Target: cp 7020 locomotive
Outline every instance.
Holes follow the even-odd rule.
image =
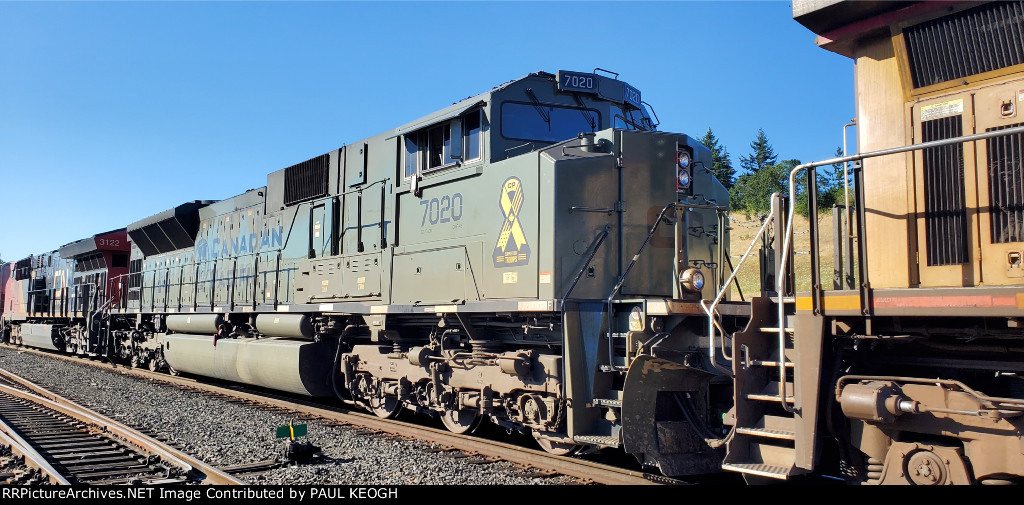
[[[269,174],[266,185],[222,201],[192,201],[128,225],[124,230],[98,235],[4,267],[4,329],[10,342],[113,357],[139,365],[213,377],[315,396],[337,395],[386,418],[407,410],[438,416],[451,432],[467,432],[485,420],[533,435],[545,450],[561,454],[618,446],[671,475],[718,470],[722,452],[704,441],[723,435],[722,419],[731,402],[731,380],[707,360],[706,318],[698,302],[722,286],[728,244],[728,191],[710,174],[710,151],[689,136],[658,131],[640,91],[612,75],[563,71],[527,75],[402,126]],[[726,302],[718,308],[725,318],[744,319],[747,306]]]

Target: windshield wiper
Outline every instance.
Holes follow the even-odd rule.
[[[531,88],[527,88],[525,92],[530,99],[535,109],[542,118],[548,125],[550,130],[550,114],[546,112],[534,93]]]
[[[585,120],[589,125],[592,131],[596,130],[597,126],[596,121],[591,112],[587,110],[585,105],[578,93],[573,93],[573,96],[578,105],[581,107],[580,111],[582,115]]]

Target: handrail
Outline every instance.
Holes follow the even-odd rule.
[[[577,274],[561,300],[561,304],[564,308],[565,302],[575,287],[585,271],[590,264],[609,233],[609,228],[607,225],[600,235],[592,243],[591,247],[592,251],[586,261]]]
[[[107,283],[116,283],[116,295],[120,303],[126,301],[125,292],[125,280],[131,275],[130,271],[129,273],[122,274],[109,279]],[[124,307],[118,307],[119,309]]]
[[[611,320],[613,312],[612,307],[613,300],[621,288],[627,276],[652,238],[658,227],[665,218],[667,213],[670,208],[680,208],[714,210],[719,213],[728,211],[729,208],[715,205],[695,204],[690,204],[683,202],[671,202],[662,209],[646,237],[619,278],[606,300],[606,307],[608,318],[607,338],[608,342],[608,358],[610,366],[614,353],[614,347],[612,337],[612,322]],[[724,233],[724,229],[720,228],[719,233]],[[678,282],[677,278],[674,282]]]
[[[732,370],[726,369],[717,364],[717,358],[715,349],[716,327],[721,328],[715,319],[714,314],[718,305],[730,287],[739,270],[750,255],[754,247],[763,236],[772,221],[769,217],[774,216],[777,211],[778,192],[771,195],[771,208],[761,227],[726,281],[710,306],[706,305],[706,300],[701,300],[700,305],[709,318],[709,359],[714,367],[732,376]],[[723,355],[728,360],[732,359],[724,355],[724,329],[723,332]]]
[[[626,277],[640,257],[640,255],[664,218],[666,213],[671,208],[673,208],[679,203],[673,202],[665,206],[660,213],[647,236],[636,253],[619,278],[616,284],[606,300],[607,314],[608,318],[607,327],[608,354],[609,366],[613,364],[614,348],[612,336],[613,331],[612,316],[613,315],[612,304],[614,298],[622,286]]]
[[[111,294],[101,306],[90,312],[87,321],[86,333],[90,332],[93,322],[97,315],[106,310],[113,301],[115,297]],[[97,329],[97,342],[101,342],[105,349],[103,348],[104,356],[109,358],[109,347],[110,345],[109,338],[104,338],[101,340],[99,335],[102,331],[102,322]],[[107,337],[109,337],[109,324],[108,322],[107,333]],[[85,347],[88,349],[88,339]]]
[[[97,315],[109,310],[112,306],[115,299],[122,300],[123,283],[121,277],[126,277],[130,274],[122,274],[106,280],[108,288],[116,281],[116,294],[114,289],[108,289],[106,301],[89,312],[86,321],[86,332],[91,331],[92,324]],[[108,326],[106,339],[98,340],[101,335],[97,335],[98,341],[105,347],[109,347],[109,324]],[[108,349],[104,349],[106,352]]]
[[[864,159],[921,150],[936,147],[1010,135],[1024,132],[1024,126],[920,143],[907,146],[886,149],[803,164],[799,165],[792,170],[789,177],[789,187],[790,195],[796,195],[795,178],[798,172],[810,168],[853,161],[860,161]],[[782,406],[788,413],[797,410],[789,406],[785,399],[785,361],[784,357],[786,332],[785,328],[783,287],[787,261],[783,260],[778,267],[778,273],[776,277],[778,297],[778,311],[779,325],[778,329],[779,347],[779,368],[780,376],[779,399]],[[788,257],[793,237],[793,222],[796,204],[789,206],[787,221],[782,252],[782,258]],[[817,244],[811,244],[812,249],[816,249]],[[864,236],[859,238],[864,241]],[[864,202],[858,202],[862,206]]]

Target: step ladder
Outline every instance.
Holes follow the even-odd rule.
[[[600,344],[597,353],[598,360],[586,407],[602,408],[602,412],[610,411],[611,418],[622,419],[623,395],[622,386],[624,378],[635,355],[629,336],[629,316],[635,307],[640,306],[644,303],[644,299],[617,299],[606,302],[602,332],[604,342]],[[621,424],[607,421],[608,416],[602,414],[599,421],[586,433],[576,433],[572,440],[578,444],[602,447],[617,448],[622,446]]]
[[[734,407],[734,435],[730,443],[722,469],[757,477],[776,479],[786,479],[804,471],[797,467],[797,450],[804,442],[797,437],[797,428],[801,413],[794,381],[799,366],[794,345],[792,322],[796,304],[790,300],[784,300],[785,326],[781,327],[773,325],[778,319],[776,302],[768,298],[753,298],[752,303],[752,317],[746,329],[733,335]],[[783,353],[779,352],[780,331],[785,333]]]

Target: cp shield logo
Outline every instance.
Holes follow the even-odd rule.
[[[498,203],[504,220],[493,255],[494,267],[513,267],[529,264],[530,249],[519,218],[519,214],[524,202],[524,193],[520,179],[510,176],[502,185]]]

